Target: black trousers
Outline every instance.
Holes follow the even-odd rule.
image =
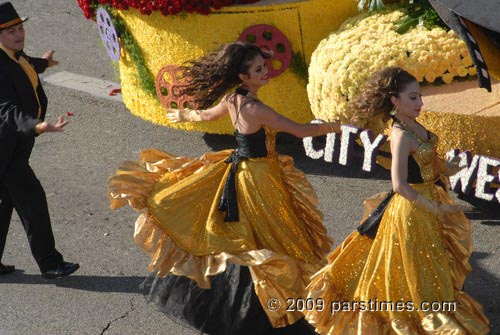
[[[21,220],[28,238],[31,251],[41,271],[45,271],[56,268],[58,264],[64,261],[62,255],[56,250],[45,193],[42,186],[33,171],[29,165],[29,156],[31,151],[31,147],[27,147],[24,151],[17,152],[4,173],[0,179],[0,261],[3,254],[12,214],[14,208]]]

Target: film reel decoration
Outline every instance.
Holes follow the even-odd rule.
[[[120,57],[120,45],[117,32],[113,24],[110,16],[106,10],[101,7],[97,10],[96,19],[100,36],[110,58],[114,61],[119,61]]]
[[[157,96],[161,103],[163,107],[167,109],[172,108],[178,109],[189,108],[196,108],[196,107],[190,96],[173,97],[172,90],[175,85],[179,83],[177,76],[179,69],[179,65],[174,65],[168,64],[161,68],[156,77],[155,83]]]
[[[276,77],[283,73],[290,65],[292,57],[292,50],[290,42],[284,34],[278,29],[272,26],[264,24],[257,24],[259,25],[254,25],[247,28],[242,32],[238,40],[244,42],[255,44],[264,50],[269,50],[273,52],[273,58],[266,60],[269,71],[269,77]]]

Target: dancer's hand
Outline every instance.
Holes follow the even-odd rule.
[[[167,113],[166,115],[170,123],[188,122],[190,121],[194,122],[198,121],[202,121],[201,116],[201,111],[199,110],[185,109],[167,109]]]
[[[451,213],[465,212],[469,212],[473,210],[473,208],[471,205],[467,204],[468,205],[452,204],[442,204],[440,205],[439,206],[441,211],[446,214]]]
[[[464,168],[465,168],[465,165],[461,166],[459,165],[461,160],[460,157],[456,156],[449,161],[440,161],[439,171],[446,176],[450,176],[454,175]]]
[[[413,204],[422,208],[436,215],[440,215],[456,213],[461,212],[471,211],[473,209],[470,205],[448,204],[440,204],[434,201],[432,201],[419,194],[413,202]]]
[[[176,109],[167,109],[167,113],[166,116],[170,123],[176,123],[186,121],[184,120],[183,120],[180,114],[180,111],[182,110]]]

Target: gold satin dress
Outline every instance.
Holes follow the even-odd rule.
[[[273,327],[282,327],[292,324],[303,317],[302,313],[285,311],[286,298],[305,297],[305,288],[309,282],[310,276],[326,264],[325,256],[330,250],[332,243],[322,222],[322,213],[318,210],[316,194],[303,173],[295,168],[291,157],[278,155],[275,151],[275,131],[265,128],[265,144],[268,156],[259,158],[249,158],[240,162],[236,174],[237,203],[239,210],[239,222],[224,222],[224,213],[218,210],[222,192],[232,164],[225,162],[233,150],[206,153],[198,159],[174,156],[168,153],[153,149],[141,151],[139,162],[125,162],[109,181],[109,196],[112,208],[116,209],[127,204],[141,213],[135,224],[135,242],[151,256],[150,271],[157,271],[161,277],[170,274],[192,278],[200,288],[210,288],[210,277],[224,272],[229,262],[249,267],[255,291]],[[266,307],[271,298],[279,299],[282,308],[272,312]]]
[[[306,314],[306,318],[321,335],[334,335],[431,334],[435,335],[462,334],[488,334],[488,321],[483,313],[482,308],[474,299],[461,290],[466,276],[471,270],[468,260],[472,252],[471,235],[471,223],[463,213],[450,214],[439,217],[416,206],[397,192],[390,201],[382,217],[375,238],[371,238],[356,231],[349,236],[328,257],[328,265],[314,275],[308,289],[308,297],[323,304],[325,308],[311,308]],[[427,198],[440,203],[454,203],[446,191],[435,183],[439,177],[439,159],[436,152],[438,138],[430,132],[429,139],[421,142],[417,151],[412,155],[420,171],[423,182],[409,185]],[[365,218],[383,197],[375,197],[365,202]],[[456,307],[453,313],[453,306],[450,302],[454,302]]]

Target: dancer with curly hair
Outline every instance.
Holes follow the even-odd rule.
[[[169,110],[168,116],[172,122],[216,120],[228,114],[235,129],[237,149],[206,153],[199,160],[180,157],[156,150],[142,151],[140,162],[126,162],[109,181],[109,196],[114,209],[128,204],[142,213],[136,223],[135,242],[149,253],[152,259],[150,269],[153,273],[144,285],[148,299],[155,302],[166,314],[184,321],[206,334],[315,334],[300,312],[286,312],[286,298],[303,297],[310,277],[325,264],[324,257],[329,251],[332,243],[322,223],[322,213],[318,210],[316,194],[302,172],[294,168],[292,158],[278,155],[275,150],[275,132],[282,131],[301,137],[323,135],[332,132],[340,132],[340,123],[298,124],[284,117],[258,99],[258,90],[270,81],[265,60],[271,56],[254,45],[237,42],[226,45],[216,51],[183,66],[180,73],[186,84],[174,88],[174,95],[190,95],[200,109]]]
[[[468,260],[472,252],[471,239],[471,224],[463,212],[466,208],[455,203],[446,192],[447,176],[458,171],[451,166],[444,164],[438,157],[436,150],[438,138],[416,121],[423,104],[417,79],[400,67],[388,67],[374,74],[349,105],[354,113],[353,123],[384,112],[386,120],[393,119],[390,144],[392,157],[391,176],[393,190],[384,198],[379,196],[365,203],[378,208],[374,211],[364,210],[371,215],[366,216],[357,230],[349,236],[328,257],[329,264],[313,276],[312,281],[307,290],[309,299],[321,299],[328,308],[308,311],[306,317],[320,334],[336,335],[363,334],[377,335],[390,334],[484,334],[488,332],[488,322],[479,304],[462,290],[465,277],[471,270]]]

